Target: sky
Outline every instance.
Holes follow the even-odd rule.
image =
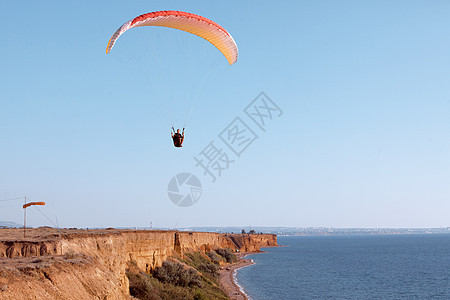
[[[450,2],[445,1],[156,1],[4,1],[0,13],[2,23],[0,50],[0,220],[23,223],[22,200],[1,201],[5,199],[27,196],[32,201],[46,201],[46,207],[28,209],[28,223],[33,226],[92,227],[167,227],[220,226],[441,227],[450,226],[450,42]],[[141,14],[160,10],[181,10],[207,17],[227,29],[239,47],[239,60],[230,67],[220,52],[209,43],[191,34],[171,29],[146,27],[131,30],[121,36],[109,55],[104,52],[109,38],[123,23]],[[195,204],[185,208],[175,205],[168,196],[169,181],[180,173],[193,174],[202,184],[201,196]],[[211,143],[231,162],[214,181],[196,162]],[[244,111],[262,94],[279,108],[262,130]],[[252,141],[238,156],[226,142],[234,121],[247,127]],[[169,134],[171,126],[187,128],[183,149],[174,148]],[[185,184],[179,192],[189,194]],[[188,119],[186,112],[194,108]]]

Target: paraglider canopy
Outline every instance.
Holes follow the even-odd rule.
[[[159,11],[141,15],[123,24],[113,35],[109,41],[106,49],[106,53],[109,53],[113,47],[116,41],[123,33],[129,29],[142,26],[159,26],[177,29],[194,34],[208,41],[216,47],[225,57],[228,61],[230,65],[234,64],[237,60],[238,56],[238,48],[232,36],[222,27],[218,24],[204,17],[190,13],[179,11]]]

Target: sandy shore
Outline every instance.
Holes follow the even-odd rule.
[[[250,259],[246,259],[245,256],[252,253],[242,253],[238,256],[239,262],[226,266],[219,270],[220,276],[220,280],[219,278],[220,283],[227,294],[232,300],[248,300],[247,296],[242,292],[240,288],[236,283],[234,279],[234,274],[237,269],[251,265],[255,263]]]

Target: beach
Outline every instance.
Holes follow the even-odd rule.
[[[235,280],[235,274],[236,270],[253,264],[255,263],[250,259],[246,259],[245,256],[253,253],[241,253],[238,255],[238,262],[224,267],[219,270],[220,277],[219,280],[222,287],[229,297],[233,300],[244,300],[248,299],[248,298],[238,285]]]

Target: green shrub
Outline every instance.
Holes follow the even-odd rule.
[[[162,282],[166,283],[170,283],[175,285],[184,287],[189,286],[196,286],[201,287],[201,278],[195,270],[191,268],[187,268],[183,265],[179,263],[170,261],[164,261],[162,266],[155,269],[153,273],[153,276]]]
[[[158,290],[154,288],[148,275],[141,273],[135,273],[127,272],[126,274],[129,280],[129,287],[130,295],[139,299],[143,299],[156,300],[161,298],[158,295]]]
[[[139,299],[162,300],[208,299],[221,300],[229,299],[220,286],[218,282],[218,270],[219,266],[211,261],[207,256],[200,252],[193,252],[186,255],[182,262],[166,261],[161,267],[157,268],[150,274],[144,273],[138,269],[135,262],[130,263],[127,270],[127,274],[130,284],[130,294],[134,297]],[[214,252],[218,259],[222,261],[225,260],[220,256]]]
[[[197,269],[202,265],[205,264],[212,264],[211,259],[207,256],[201,253],[197,252],[193,253],[187,253],[186,256],[188,259],[186,260],[185,258],[184,262],[193,267]],[[218,259],[222,259],[220,256],[217,256],[221,258]]]
[[[231,250],[227,248],[228,249],[218,249],[216,250],[217,254],[218,254],[224,258],[228,263],[231,263],[237,261],[237,259],[236,257]]]
[[[208,298],[201,290],[197,290],[194,295],[193,299],[196,300],[208,300]]]
[[[216,264],[220,264],[220,262],[224,261],[224,258],[216,253],[217,252],[213,250],[209,252],[207,253],[209,254],[207,254],[210,259]]]
[[[219,268],[218,266],[210,262],[208,263],[203,263],[198,267],[199,271],[211,274],[211,275],[216,276]]]

